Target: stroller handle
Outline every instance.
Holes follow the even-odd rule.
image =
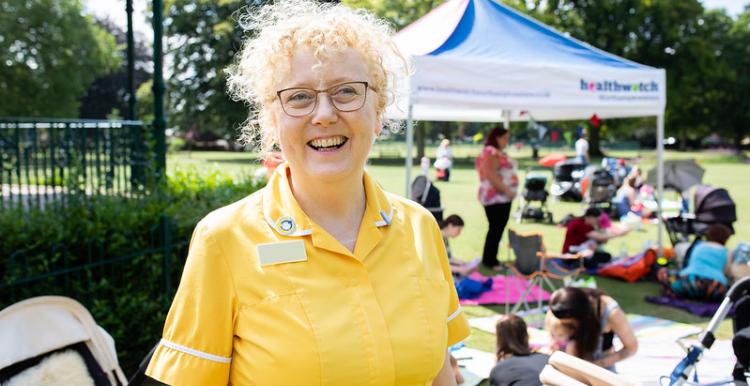
[[[745,277],[737,282],[731,286],[726,295],[732,302],[736,301],[746,293],[750,291],[750,277]]]

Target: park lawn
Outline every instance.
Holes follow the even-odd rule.
[[[458,213],[466,222],[464,233],[450,243],[455,255],[468,260],[481,255],[487,223],[482,207],[476,199],[477,177],[469,159],[457,165],[452,172],[450,182],[435,182],[440,191],[445,214]],[[733,157],[717,153],[689,153],[667,152],[666,159],[689,158],[697,159],[706,170],[703,182],[727,188],[737,206],[738,221],[735,225],[736,234],[730,239],[729,246],[733,247],[738,241],[750,241],[750,165],[736,161]],[[705,327],[710,319],[695,316],[683,311],[646,303],[643,297],[659,293],[660,289],[656,283],[646,282],[630,283],[597,277],[598,286],[616,298],[626,312],[648,315],[699,325]],[[226,173],[237,176],[252,174],[259,164],[254,154],[230,152],[178,152],[169,154],[168,163],[170,171],[183,168],[196,168],[203,171]],[[405,174],[403,164],[397,161],[386,162],[374,158],[367,167],[368,172],[387,190],[399,194],[405,194]],[[624,237],[610,241],[608,248],[613,255],[639,252],[647,242],[657,242],[657,225],[647,225],[643,231],[632,232]],[[523,231],[542,232],[547,249],[554,251],[561,249],[565,229],[555,225],[526,222],[519,224],[512,219],[507,227]],[[551,198],[548,203],[556,221],[568,214],[580,215],[584,208],[578,203],[555,202]],[[467,345],[487,351],[494,352],[494,335],[474,329]],[[640,157],[640,162],[644,170],[650,170],[655,163],[655,153],[629,151],[614,154],[625,157]],[[503,313],[504,306],[465,307],[465,313],[471,317]],[[526,170],[536,168],[527,151],[515,150],[510,153],[520,161],[519,174],[522,178]],[[722,340],[732,337],[730,320],[725,320],[719,328],[718,335]],[[502,260],[509,259],[507,243],[504,237],[498,257]],[[664,246],[670,245],[665,231]],[[415,177],[419,170],[416,166],[411,173]],[[514,202],[515,210],[519,201]]]

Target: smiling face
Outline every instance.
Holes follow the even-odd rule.
[[[294,178],[330,182],[350,181],[362,177],[365,163],[373,142],[381,130],[381,121],[376,108],[376,94],[371,88],[367,89],[364,105],[359,110],[344,112],[339,110],[332,104],[332,98],[348,98],[356,89],[339,89],[338,85],[349,82],[370,82],[366,62],[356,50],[347,48],[329,54],[321,62],[307,46],[294,50],[287,73],[281,76],[276,89],[303,88],[329,91],[318,94],[317,104],[311,113],[301,116],[291,116],[283,110],[280,98],[276,98],[271,107],[276,123],[277,136],[282,153],[289,164]],[[292,94],[287,102],[293,102],[307,96]]]

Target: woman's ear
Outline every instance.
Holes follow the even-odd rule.
[[[376,123],[376,127],[374,133],[376,138],[380,136],[383,130],[383,124],[384,122],[383,113],[379,113],[378,116]]]

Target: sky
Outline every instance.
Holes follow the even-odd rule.
[[[102,17],[108,17],[116,24],[124,29],[127,22],[125,8],[126,0],[83,0],[84,7],[87,13]],[[147,21],[145,15],[145,11],[150,0],[133,0],[133,21],[135,31],[143,33],[148,40],[151,42],[153,33],[150,25]]]
[[[750,4],[750,0],[701,0],[705,8],[724,8],[730,15],[735,16],[742,12],[746,4]]]
[[[126,23],[125,8],[125,0],[82,0],[88,12],[101,16],[108,15],[120,26],[124,27]],[[730,15],[735,16],[741,12],[746,4],[750,3],[750,0],[702,0],[705,8],[725,8]],[[133,18],[136,31],[143,31],[150,40],[151,37],[150,28],[144,16],[144,12],[150,0],[133,0],[135,11],[134,9]]]

